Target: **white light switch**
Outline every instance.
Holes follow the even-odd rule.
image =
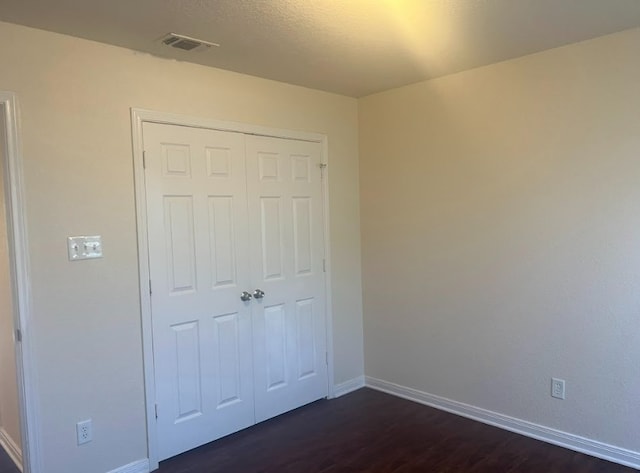
[[[73,261],[87,259],[100,258],[103,256],[102,251],[102,247],[101,236],[97,235],[98,236],[80,236],[68,237],[68,256],[70,261]]]

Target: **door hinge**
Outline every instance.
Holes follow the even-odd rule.
[[[146,169],[146,151],[143,151],[142,156],[143,154],[143,169]]]
[[[16,329],[15,332],[15,340],[18,342],[22,342],[22,334],[20,329]]]
[[[149,282],[149,294],[152,295],[152,284],[150,279]]]
[[[156,403],[154,407],[155,409],[155,418],[158,419],[158,404]]]
[[[326,259],[324,259],[322,260],[323,264],[323,272],[326,272]]]
[[[327,165],[326,163],[321,163],[320,162],[319,167],[321,171],[321,179],[325,178],[324,177],[324,170],[326,169]]]

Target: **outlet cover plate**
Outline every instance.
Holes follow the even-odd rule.
[[[551,396],[558,399],[564,400],[566,395],[565,390],[565,380],[557,378],[552,378],[551,385]]]
[[[82,445],[92,441],[92,418],[76,423],[77,441],[78,445]]]

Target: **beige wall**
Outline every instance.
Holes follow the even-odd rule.
[[[336,383],[363,374],[359,232],[357,100],[209,68],[162,59],[114,47],[0,22],[0,62],[3,66],[0,90],[12,90],[18,94],[21,115],[33,297],[33,309],[44,473],[101,473],[147,456],[145,428],[132,156],[129,108],[134,107],[289,129],[326,133],[329,137],[332,273]],[[67,235],[102,234],[105,257],[99,260],[68,263],[65,245]],[[80,448],[75,445],[75,422],[92,417],[94,441]]]
[[[360,101],[360,162],[365,330],[365,367],[367,375],[640,452],[640,416],[638,362],[640,358],[640,74],[640,29],[633,30],[370,96]],[[551,376],[567,379],[567,400],[559,401],[549,397]]]
[[[4,153],[5,149],[5,138],[4,107],[0,104],[0,429],[19,449],[21,444],[19,408],[13,333],[13,320],[12,292],[10,276],[10,263],[8,249],[4,186],[4,168],[2,164],[5,159]]]

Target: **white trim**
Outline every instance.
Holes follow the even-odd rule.
[[[19,470],[22,472],[22,453],[20,448],[4,429],[0,426],[0,447],[3,448]]]
[[[242,133],[246,134],[307,141],[320,143],[323,147],[322,162],[328,164],[328,143],[327,136],[322,134],[265,127],[261,126],[203,118],[132,108],[131,117],[137,228],[143,348],[149,467],[151,472],[159,468],[157,433],[155,418],[155,384],[153,364],[151,302],[148,285],[150,279],[148,245],[146,195],[143,159],[143,138],[142,127],[144,122],[149,122]],[[328,363],[327,369],[328,387],[328,398],[333,396],[334,359],[333,354],[333,319],[330,277],[331,265],[329,239],[329,224],[328,165],[325,170],[323,182],[324,216],[324,239],[326,266],[325,280],[327,341]]]
[[[397,384],[367,376],[365,386],[390,394],[487,424],[542,441],[636,469],[640,469],[640,453],[615,446],[523,420],[431,394]]]
[[[161,112],[136,108],[131,108],[132,122],[132,126],[138,123],[147,122],[210,129],[262,136],[280,138],[291,139],[321,143],[325,142],[326,135],[311,132],[274,128],[229,121],[220,120],[201,117],[196,117],[166,112]],[[134,130],[138,127],[134,126]]]
[[[118,468],[110,471],[107,473],[150,473],[149,464],[149,459],[141,459]]]
[[[148,248],[146,201],[146,191],[143,158],[142,125],[146,114],[141,114],[133,108],[131,112],[134,165],[134,173],[136,208],[140,289],[141,315],[143,346],[143,368],[145,389],[147,436],[149,463],[150,470],[153,471],[159,468],[157,433],[155,414],[155,379],[153,365],[153,359],[151,303],[148,285],[150,278]]]
[[[23,173],[17,97],[13,92],[0,92],[0,104],[4,105],[4,115],[6,127],[6,160],[3,164],[4,172],[7,230],[11,268],[11,276],[14,306],[14,328],[21,331],[22,341],[15,344],[20,415],[23,468],[24,473],[39,473],[43,471],[40,454],[40,444],[36,396],[37,390],[35,358],[33,352],[36,344],[31,327],[32,316],[31,311],[30,266],[29,260]]]
[[[334,385],[333,392],[333,397],[336,398],[348,394],[364,387],[365,387],[365,378],[363,375],[351,379],[341,383]]]
[[[335,397],[334,378],[334,356],[333,333],[333,319],[331,273],[332,274],[330,235],[330,217],[329,194],[329,164],[328,166],[329,154],[328,137],[323,135],[321,140],[322,148],[322,153],[321,162],[324,166],[323,171],[322,187],[323,207],[323,233],[325,268],[325,290],[326,338],[327,364],[328,399]]]

